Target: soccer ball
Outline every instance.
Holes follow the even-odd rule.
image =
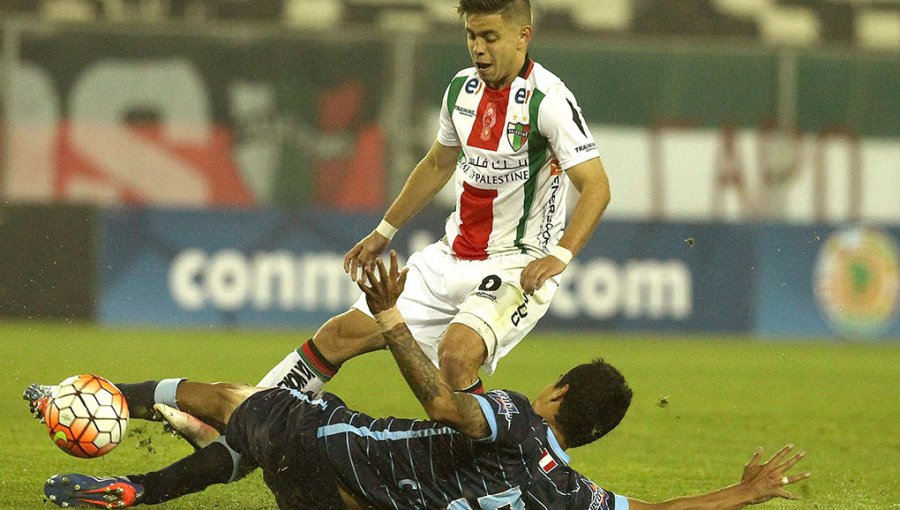
[[[60,449],[74,456],[84,458],[93,458],[101,456],[112,450],[123,438],[129,417],[129,410],[124,397],[118,388],[106,379],[93,375],[76,375],[63,380],[51,395],[44,409],[44,417],[51,439]]]

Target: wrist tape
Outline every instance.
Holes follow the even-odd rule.
[[[572,259],[573,255],[571,251],[561,246],[557,245],[552,247],[549,251],[549,255],[553,256],[561,261],[565,264],[568,265]]]
[[[398,230],[398,229],[385,220],[383,218],[374,231],[390,240],[392,239]]]
[[[379,326],[381,332],[385,332],[389,331],[399,324],[405,322],[404,319],[395,306],[389,309],[375,314],[375,319]]]

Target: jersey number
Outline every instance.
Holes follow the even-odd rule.
[[[473,507],[465,498],[461,498],[450,503],[446,510],[524,510],[525,507],[521,497],[521,491],[518,487],[514,487],[504,492],[480,497],[474,502],[477,506]]]

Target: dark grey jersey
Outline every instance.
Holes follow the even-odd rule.
[[[479,401],[492,433],[486,438],[474,440],[442,424],[431,421],[389,418],[374,418],[347,408],[337,396],[327,394],[317,401],[322,410],[321,421],[316,433],[319,455],[330,464],[342,483],[362,499],[379,508],[396,509],[505,510],[536,509],[621,510],[628,508],[627,500],[601,488],[568,466],[569,458],[561,448],[552,431],[523,395],[496,389],[484,395],[471,395]]]

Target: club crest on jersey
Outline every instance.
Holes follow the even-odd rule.
[[[519,151],[527,141],[530,128],[529,124],[517,122],[508,122],[506,131],[508,142],[514,151]]]

